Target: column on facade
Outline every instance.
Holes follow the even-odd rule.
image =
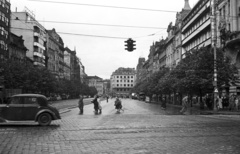
[[[238,8],[237,5],[238,7],[237,2],[239,0],[231,0],[230,6],[231,5],[230,7],[232,11],[231,13],[232,13],[231,17],[232,16],[233,23],[232,28],[234,28],[230,31],[237,31],[238,30],[237,26],[238,28],[238,19],[237,21],[238,16],[237,11]]]

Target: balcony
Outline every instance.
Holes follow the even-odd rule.
[[[37,61],[36,60],[33,64],[36,66],[41,66],[45,67],[45,64]]]
[[[39,37],[41,35],[37,32],[34,32],[34,36]]]
[[[226,44],[225,44],[227,48],[234,48],[238,46],[239,46],[240,42],[240,31],[235,31],[233,32],[226,32],[225,34]]]
[[[46,58],[43,54],[38,52],[39,51],[35,51],[34,50],[33,55],[44,59]]]
[[[38,42],[34,42],[34,46],[36,46],[44,50],[45,50],[45,47],[39,43]]]

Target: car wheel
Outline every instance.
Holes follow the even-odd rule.
[[[52,118],[50,114],[48,113],[43,113],[39,115],[38,120],[39,125],[43,126],[47,126],[51,124]]]

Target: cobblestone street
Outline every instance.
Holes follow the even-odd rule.
[[[49,127],[41,127],[33,123],[26,124],[0,125],[0,153],[3,154],[11,153],[16,154],[20,153],[25,154],[32,153],[36,154],[49,153],[73,154],[84,153],[131,153],[136,154],[149,153],[161,153],[178,154],[195,153],[199,154],[206,153],[228,153],[237,154],[240,150],[240,119],[239,115],[166,115],[166,111],[162,110],[155,105],[133,100],[123,100],[124,111],[119,114],[116,114],[114,107],[112,99],[109,103],[103,102],[103,115],[94,115],[91,103],[85,106],[85,112],[82,116],[78,114],[78,108],[74,108],[70,111],[62,114],[62,120],[54,121]]]

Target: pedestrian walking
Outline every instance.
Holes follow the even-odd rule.
[[[181,108],[180,112],[183,113],[187,111],[188,103],[188,96],[185,96],[182,101],[182,110]]]
[[[83,114],[83,108],[84,106],[83,97],[84,96],[80,95],[79,96],[78,106],[80,111],[79,114]]]
[[[99,112],[100,115],[102,112],[102,108],[101,103],[104,99],[103,96],[99,96],[98,98],[98,102]]]
[[[120,97],[116,97],[116,99],[114,103],[115,109],[117,109],[117,112],[120,112],[120,110],[124,111],[122,108],[122,101],[118,98]]]
[[[99,103],[98,100],[99,96],[97,95],[95,95],[93,100],[91,101],[94,105],[94,110],[95,114],[98,114],[99,107]]]

